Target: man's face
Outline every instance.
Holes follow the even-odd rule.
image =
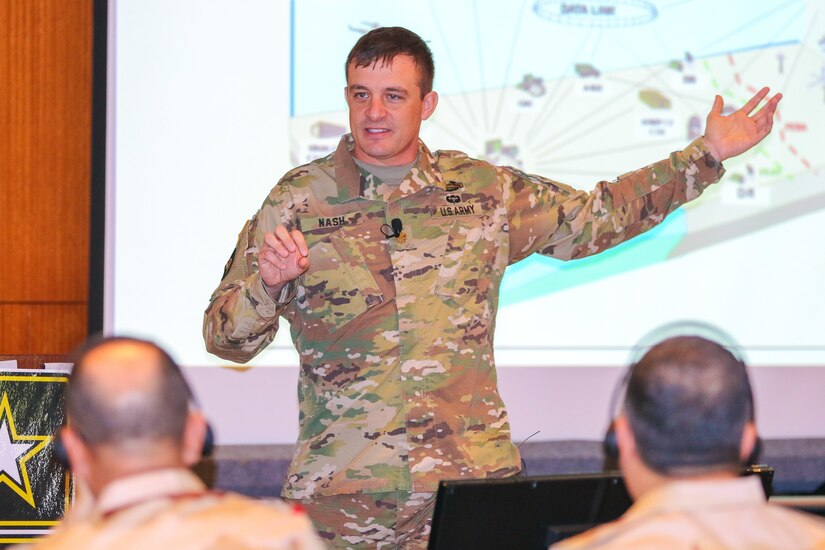
[[[418,150],[418,136],[421,123],[431,115],[437,103],[437,94],[431,91],[422,98],[419,83],[419,73],[412,57],[400,54],[387,64],[378,63],[368,67],[357,67],[351,62],[347,71],[346,99],[349,107],[350,128],[355,141],[354,158],[373,164],[389,166],[405,165],[414,161]]]

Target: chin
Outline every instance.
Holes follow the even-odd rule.
[[[393,155],[383,150],[369,149],[361,148],[361,153],[370,159],[372,164],[379,164],[384,162],[385,160],[393,157]]]

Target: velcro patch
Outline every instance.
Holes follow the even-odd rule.
[[[447,204],[437,207],[436,215],[445,217],[456,216],[481,215],[483,213],[481,204],[474,202],[461,202],[453,204]]]
[[[349,212],[337,216],[321,217],[302,217],[300,221],[302,231],[310,231],[315,229],[340,227],[359,224],[363,216],[363,212]]]

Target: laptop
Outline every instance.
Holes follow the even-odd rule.
[[[428,549],[432,550],[489,549],[546,549],[548,545],[603,523],[618,519],[630,506],[632,502],[619,471],[586,474],[470,480],[441,481],[438,488]],[[742,473],[760,475],[766,498],[770,496],[774,469],[755,465]]]

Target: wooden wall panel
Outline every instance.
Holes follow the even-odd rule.
[[[73,350],[84,339],[84,334],[78,332],[77,327],[85,328],[86,312],[86,304],[0,304],[0,336],[3,346],[3,355],[21,355],[66,354]]]
[[[65,353],[85,336],[88,287],[90,156],[93,5],[92,0],[0,0],[0,328],[0,353]]]

